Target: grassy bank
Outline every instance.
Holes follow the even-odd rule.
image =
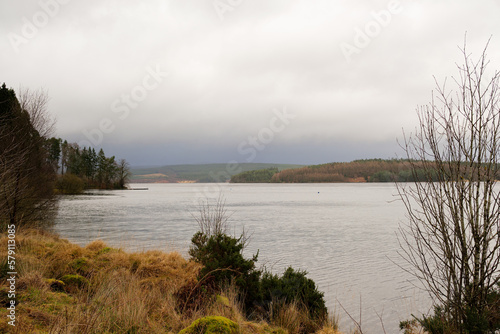
[[[245,318],[233,289],[228,288],[222,294],[208,300],[195,310],[186,310],[182,292],[197,284],[197,274],[201,268],[199,264],[185,259],[176,252],[149,251],[132,253],[109,247],[102,241],[95,241],[83,247],[71,243],[54,234],[42,230],[27,229],[16,232],[16,269],[18,273],[16,284],[16,327],[9,326],[6,306],[9,301],[7,281],[7,235],[0,238],[1,274],[0,299],[3,306],[0,310],[0,332],[15,333],[177,333],[189,327],[194,328],[197,320],[210,316],[207,321],[217,321],[221,319],[213,316],[222,316],[235,323],[234,331],[240,333],[300,333],[302,320],[308,315],[292,304],[273,315],[272,320],[267,322]],[[326,325],[319,333],[337,333],[332,326]]]

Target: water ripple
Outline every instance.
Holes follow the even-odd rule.
[[[385,328],[390,332],[397,332],[398,322],[429,308],[429,297],[415,286],[415,280],[397,265],[404,265],[397,253],[399,247],[395,234],[399,223],[404,217],[404,208],[401,203],[393,201],[395,192],[393,185],[309,184],[305,185],[221,185],[226,201],[226,207],[231,216],[231,232],[238,234],[244,229],[252,234],[250,243],[245,251],[246,256],[259,252],[259,264],[277,273],[281,272],[288,266],[308,271],[308,277],[312,278],[323,292],[330,312],[340,315],[342,329],[353,328],[353,323],[340,306],[339,302],[354,318],[359,317],[361,307],[364,333],[378,333],[382,331],[378,314],[382,314]],[[191,237],[197,230],[197,224],[193,217],[198,211],[199,194],[203,192],[205,185],[195,184],[148,184],[149,191],[130,191],[96,192],[82,196],[66,196],[61,201],[55,230],[72,241],[83,245],[99,237],[112,245],[132,250],[139,250],[157,248],[169,250],[176,249],[186,255]]]

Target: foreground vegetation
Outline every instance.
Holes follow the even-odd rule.
[[[488,71],[487,45],[475,60],[465,45],[461,49],[463,63],[458,66],[458,73],[454,78],[452,86],[437,84],[431,102],[417,109],[419,124],[414,133],[404,137],[402,145],[414,171],[417,167],[413,162],[418,161],[426,181],[433,181],[437,178],[436,182],[418,182],[410,186],[398,183],[398,192],[407,212],[407,224],[400,227],[399,236],[403,257],[413,269],[415,277],[421,281],[435,303],[434,315],[420,319],[425,321],[425,328],[433,333],[497,333],[500,329],[500,300],[497,288],[500,281],[500,236],[499,232],[500,210],[500,194],[497,183],[499,177],[500,153],[500,71]]]
[[[186,303],[188,295],[200,286],[199,275],[204,265],[192,260],[187,260],[175,252],[148,251],[136,253],[128,253],[122,250],[108,247],[101,241],[95,241],[83,247],[71,243],[51,233],[42,230],[24,229],[16,234],[18,275],[16,297],[18,302],[16,327],[9,326],[6,306],[0,309],[0,332],[26,333],[165,333],[202,333],[193,329],[201,323],[226,323],[234,330],[219,333],[302,333],[305,325],[311,318],[298,302],[291,302],[271,313],[264,313],[259,316],[245,313],[241,300],[241,295],[234,285],[229,285],[198,303]],[[7,269],[6,265],[7,235],[0,239],[1,276],[0,299],[3,305],[8,302],[6,277]],[[322,333],[337,333],[326,321],[317,332]]]
[[[0,230],[5,231],[7,224],[19,226],[24,221],[44,221],[52,210],[55,203],[53,190],[56,180],[57,168],[48,149],[48,139],[54,125],[46,111],[47,97],[42,91],[32,92],[25,90],[21,91],[18,98],[14,90],[7,88],[5,82],[0,88]]]

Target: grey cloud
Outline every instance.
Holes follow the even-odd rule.
[[[9,33],[21,33],[23,17],[30,18],[41,8],[37,0],[3,4],[0,13],[1,80],[13,87],[47,88],[51,98],[51,110],[58,118],[58,135],[77,142],[85,138],[82,132],[97,129],[102,119],[111,119],[114,130],[103,135],[102,145],[110,153],[132,160],[134,164],[216,162],[238,158],[237,146],[269,125],[273,109],[285,107],[297,116],[258,156],[259,161],[310,163],[345,160],[368,157],[390,157],[403,128],[412,128],[415,124],[415,106],[428,103],[434,84],[433,77],[442,78],[455,74],[455,62],[460,61],[459,47],[467,30],[469,49],[478,54],[491,34],[490,56],[499,53],[498,1],[401,1],[402,10],[364,47],[347,62],[340,48],[341,43],[354,43],[355,29],[362,29],[374,18],[372,13],[387,9],[389,1],[263,1],[243,1],[221,20],[211,1],[88,1],[84,2],[70,1],[59,9],[46,25],[16,53],[9,42]],[[123,120],[112,108],[113,103],[142,83],[149,66],[159,66],[170,75],[135,106]]]

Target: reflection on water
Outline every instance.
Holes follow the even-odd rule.
[[[380,315],[388,333],[397,333],[399,321],[409,318],[411,313],[418,315],[427,311],[429,302],[427,295],[415,287],[413,278],[397,266],[404,264],[397,254],[399,247],[396,236],[398,225],[405,217],[404,206],[397,199],[395,187],[390,184],[266,184],[259,185],[225,184],[220,186],[235,234],[240,233],[244,227],[252,236],[246,251],[248,256],[259,250],[259,263],[276,272],[281,272],[290,265],[297,269],[305,269],[324,293],[329,309],[340,316],[342,330],[353,328],[352,322],[342,309],[339,303],[358,321],[361,309],[364,333],[381,333]],[[219,195],[215,185],[191,184],[148,184],[148,191],[94,191],[82,196],[65,196],[61,201],[55,230],[64,237],[82,245],[99,238],[114,246],[132,250],[153,249],[179,250],[186,255],[192,235],[198,230],[193,215],[197,215],[198,205],[204,194]]]

